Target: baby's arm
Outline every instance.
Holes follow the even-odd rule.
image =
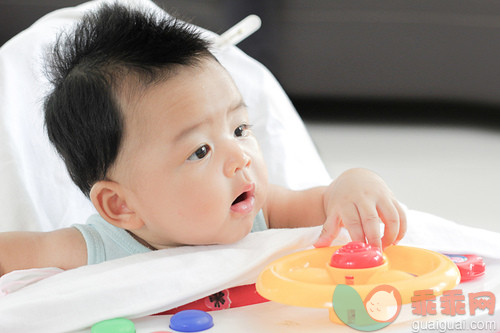
[[[396,243],[403,237],[406,230],[406,218],[403,210],[383,180],[373,172],[363,169],[352,169],[343,173],[327,187],[321,187],[303,191],[291,191],[275,186],[271,186],[265,210],[271,228],[310,226],[323,224],[323,229],[319,239],[315,243],[316,247],[328,246],[337,235],[342,225],[346,227],[353,241],[367,241],[371,244],[380,247]],[[381,240],[379,226],[381,221],[385,225],[384,234]]]
[[[263,211],[270,228],[285,228],[304,227],[321,225],[325,222],[326,216],[323,201],[323,197],[326,187],[317,187],[300,191],[294,191],[275,185],[270,185],[265,207]]]
[[[87,264],[87,256],[86,245],[83,237],[77,229],[73,228],[66,228],[50,232],[12,232],[0,233],[0,276],[15,270],[34,268],[53,267],[57,267],[65,270],[82,266]]]

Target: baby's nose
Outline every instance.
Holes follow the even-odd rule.
[[[238,147],[231,152],[229,154],[224,167],[224,172],[227,177],[231,177],[239,171],[243,169],[248,168],[251,164],[251,159],[249,155],[245,153],[242,149]]]

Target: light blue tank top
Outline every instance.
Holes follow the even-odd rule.
[[[87,247],[88,265],[95,264],[135,254],[149,252],[152,250],[137,241],[125,230],[114,226],[106,221],[100,215],[91,215],[85,224],[76,224],[72,226],[76,228],[83,234]],[[262,231],[268,229],[261,209],[255,218],[251,232]]]

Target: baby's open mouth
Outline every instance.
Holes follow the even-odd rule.
[[[255,185],[251,184],[245,188],[247,190],[243,192],[238,196],[234,200],[231,205],[231,209],[233,212],[246,214],[252,211],[254,206],[255,199],[254,195],[255,191]]]
[[[232,206],[234,206],[234,205],[247,199],[249,195],[249,192],[244,192],[240,195],[233,201]]]

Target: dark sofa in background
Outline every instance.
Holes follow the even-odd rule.
[[[491,0],[424,0],[420,1],[398,0],[344,0],[340,1],[322,0],[248,0],[157,0],[156,2],[172,13],[178,13],[185,19],[211,30],[221,33],[250,13],[258,14],[264,20],[261,30],[239,45],[248,53],[266,65],[279,80],[293,100],[398,101],[402,100],[462,103],[500,108],[500,2]],[[0,0],[0,45],[46,13],[59,8],[85,2],[72,0]]]

